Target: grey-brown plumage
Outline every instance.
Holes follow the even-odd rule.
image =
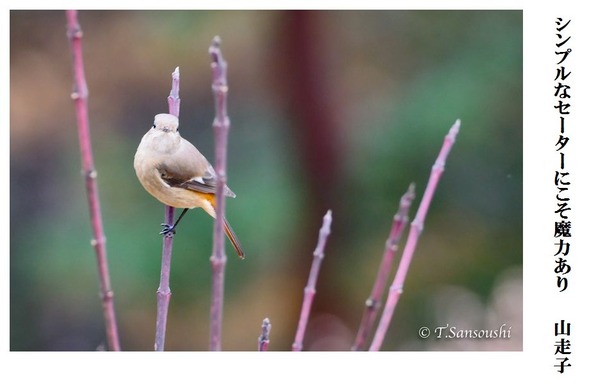
[[[134,167],[141,184],[150,194],[163,203],[173,207],[186,209],[200,207],[215,219],[215,206],[216,174],[214,169],[205,157],[189,142],[181,136],[178,131],[179,120],[176,116],[169,114],[158,114],[151,129],[143,136],[134,158]],[[230,226],[225,219],[225,232],[241,258],[245,257],[239,241]],[[231,197],[236,196],[226,185],[225,195]]]

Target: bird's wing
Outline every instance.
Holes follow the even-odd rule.
[[[212,194],[216,193],[216,174],[210,164],[202,176],[198,176],[190,178],[189,175],[179,175],[175,172],[182,172],[176,169],[169,169],[167,164],[163,163],[158,169],[161,178],[168,186],[181,188],[197,192]],[[235,197],[235,195],[226,185],[225,190],[225,195],[229,197]]]
[[[169,156],[171,158],[165,158],[157,168],[162,180],[169,186],[181,188],[203,193],[215,194],[217,183],[215,170],[202,154],[190,143],[186,140],[182,138],[178,151]],[[235,197],[235,194],[227,187],[225,187],[225,195],[231,197]]]
[[[165,162],[157,168],[161,178],[166,184],[172,187],[176,187],[204,193],[216,193],[216,179],[214,175],[208,175],[193,177],[188,176],[190,175],[181,175],[180,170],[169,167]]]

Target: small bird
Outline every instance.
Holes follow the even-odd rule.
[[[160,234],[174,233],[176,226],[188,209],[200,207],[215,219],[216,215],[215,207],[216,177],[216,172],[206,158],[188,141],[181,136],[178,131],[179,121],[177,116],[162,113],[155,116],[154,125],[142,138],[134,158],[134,167],[138,178],[143,187],[153,196],[161,202],[171,207],[184,209],[173,226],[163,224],[164,228]],[[244,252],[236,235],[226,219],[224,219],[225,232],[240,258],[245,258]],[[233,192],[225,185],[225,195],[229,197],[236,197]]]

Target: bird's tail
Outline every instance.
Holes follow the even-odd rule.
[[[241,259],[245,259],[245,254],[237,237],[226,218],[224,218],[224,228],[226,234],[236,251],[238,255]],[[199,193],[203,199],[207,199],[212,207],[213,208],[209,208],[204,206],[201,207],[214,218],[216,218],[216,198],[214,194],[209,194]]]
[[[236,251],[238,255],[241,259],[245,259],[245,254],[237,237],[235,233],[231,227],[227,219],[224,219],[224,223],[225,231],[226,234]]]

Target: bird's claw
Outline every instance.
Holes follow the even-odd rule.
[[[163,223],[160,225],[164,228],[159,232],[159,234],[172,238],[176,232],[174,226],[169,224]]]

